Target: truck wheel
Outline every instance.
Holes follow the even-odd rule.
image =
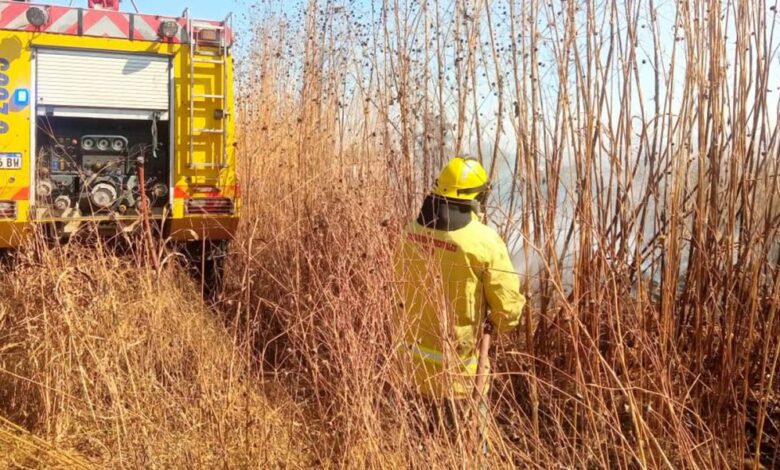
[[[200,289],[204,299],[209,302],[216,302],[219,298],[223,291],[225,266],[228,250],[228,241],[222,240],[213,241],[208,240],[204,241],[190,241],[185,243],[184,254],[187,260],[189,272],[193,277]]]
[[[16,250],[9,248],[0,248],[0,272],[5,272],[10,270],[14,268]]]

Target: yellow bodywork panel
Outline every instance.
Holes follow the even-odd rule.
[[[36,118],[35,97],[34,56],[36,48],[60,48],[106,52],[152,54],[170,57],[172,64],[172,113],[171,120],[173,151],[170,212],[166,217],[166,235],[177,239],[212,238],[221,239],[230,238],[235,230],[239,205],[234,142],[233,81],[232,57],[227,53],[225,61],[219,49],[199,50],[191,65],[189,45],[32,32],[0,30],[0,159],[21,158],[20,168],[10,168],[0,160],[0,201],[17,201],[17,220],[0,220],[0,247],[13,247],[21,244],[32,220],[31,202],[35,195],[34,140]],[[214,196],[215,191],[207,188],[217,188],[218,197],[234,199],[233,215],[215,217],[185,214],[185,199]],[[214,129],[226,128],[225,138]],[[24,96],[31,98],[27,103],[16,99]],[[100,80],[99,71],[95,71],[95,80]]]
[[[0,153],[0,159],[10,158],[4,155],[18,154],[21,159],[20,169],[7,168],[14,165],[4,165],[0,172],[0,200],[17,202],[17,217],[15,221],[0,221],[0,247],[8,247],[17,246],[23,242],[29,232],[28,217],[30,210],[29,195],[31,194],[32,158],[31,146],[33,130],[31,104],[18,105],[13,101],[17,89],[30,91],[32,80],[31,51],[22,34],[4,31],[0,31],[0,97]]]

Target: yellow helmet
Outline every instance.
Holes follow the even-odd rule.
[[[452,199],[467,200],[473,200],[481,193],[489,189],[489,184],[487,172],[481,164],[474,158],[456,156],[444,166],[436,182],[436,186],[433,192],[435,195]]]

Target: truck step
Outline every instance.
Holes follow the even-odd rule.
[[[196,93],[192,95],[193,98],[202,99],[224,99],[225,97],[224,95],[220,94],[200,94]]]
[[[204,163],[194,162],[189,164],[189,168],[192,169],[197,169],[201,168],[203,169],[220,168],[225,168],[226,166],[220,163]]]
[[[196,47],[194,50],[194,56],[219,57],[224,57],[224,52],[221,47],[214,47],[218,50],[209,50],[201,49]]]
[[[206,59],[197,57],[193,57],[193,62],[197,63],[212,64],[217,64],[221,65],[224,64],[224,60],[210,59]]]

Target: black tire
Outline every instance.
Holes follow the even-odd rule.
[[[218,301],[224,287],[225,262],[228,254],[228,241],[223,240],[215,241],[207,240],[205,241],[194,241],[186,242],[183,251],[187,261],[189,272],[199,287],[204,299],[209,302],[214,302]]]
[[[14,268],[15,262],[16,249],[10,248],[0,248],[0,273],[6,272],[11,270]]]

